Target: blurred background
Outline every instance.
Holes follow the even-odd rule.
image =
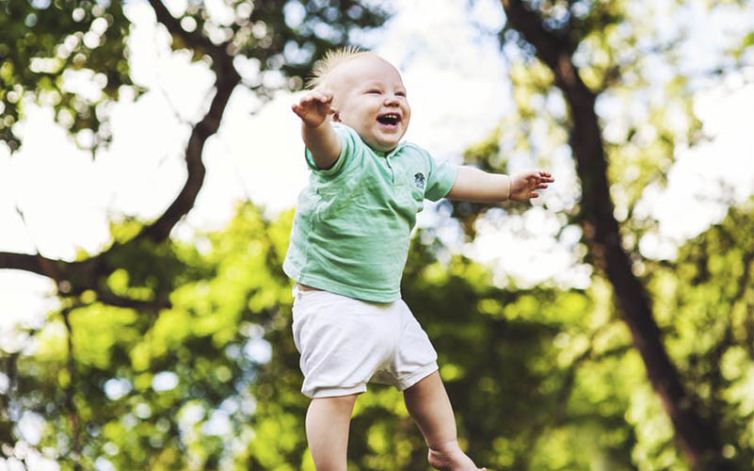
[[[403,294],[439,351],[442,375],[455,408],[463,447],[490,470],[754,470],[754,83],[754,3],[741,0],[417,0],[409,2],[366,0],[129,0],[0,0],[0,470],[314,470],[303,433],[307,399],[299,393],[302,379],[290,333],[291,283],[281,271],[297,196],[308,178],[296,116],[290,110],[316,60],[327,50],[347,43],[376,51],[401,69],[413,112],[407,138],[430,150],[436,158],[508,174],[534,166],[551,170],[557,183],[531,204],[427,204],[419,219],[403,281]],[[375,386],[357,401],[349,448],[349,470],[426,470],[426,449],[396,390]]]

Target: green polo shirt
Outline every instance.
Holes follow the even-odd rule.
[[[415,224],[416,214],[422,210],[424,198],[435,201],[445,196],[451,189],[457,173],[457,166],[435,162],[427,151],[411,143],[402,143],[386,155],[368,147],[353,129],[342,125],[333,125],[343,147],[336,163],[327,170],[317,169],[307,149],[306,160],[312,171],[309,184],[299,196],[288,253],[283,266],[285,273],[299,283],[346,296],[371,302],[388,303],[400,299],[400,283],[407,256],[411,231]]]

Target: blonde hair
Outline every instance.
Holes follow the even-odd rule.
[[[323,84],[327,76],[337,67],[355,58],[371,54],[373,54],[369,52],[354,46],[346,46],[340,48],[327,51],[322,59],[315,62],[313,66],[312,76],[307,83],[308,88],[312,89]]]

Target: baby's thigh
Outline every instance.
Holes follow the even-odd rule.
[[[300,365],[305,377],[305,387],[308,391],[336,389],[341,392],[362,391],[370,378],[389,356],[394,342],[392,333],[396,326],[391,324],[389,313],[380,306],[322,291],[313,291],[297,297],[294,304],[293,325],[294,342],[301,355]],[[398,323],[396,318],[392,323]]]
[[[437,360],[437,354],[428,336],[407,306],[403,301],[399,301],[398,307],[400,311],[401,325],[401,333],[397,348],[394,355],[392,367],[399,389],[405,390],[438,369]]]

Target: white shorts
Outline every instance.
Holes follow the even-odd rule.
[[[375,304],[319,290],[302,289],[297,286],[294,290],[293,321],[293,334],[296,347],[300,353],[300,366],[305,378],[301,391],[310,398],[340,396],[365,392],[367,382],[395,385],[400,390],[405,390],[438,369],[436,353],[427,336],[403,300],[399,300],[389,304]]]

